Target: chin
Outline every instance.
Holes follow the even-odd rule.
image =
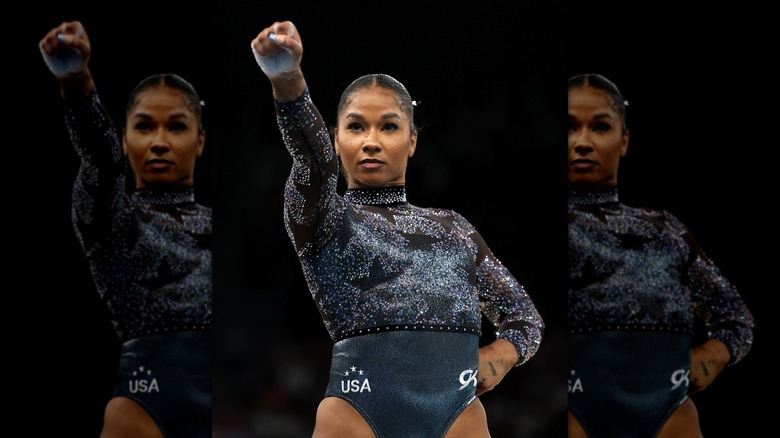
[[[148,179],[144,181],[143,187],[148,188],[163,188],[183,186],[192,185],[190,181],[190,183],[178,180],[173,180],[169,178],[157,178],[155,179]]]
[[[591,174],[574,174],[569,176],[569,183],[576,185],[600,185],[604,184],[604,181]]]
[[[365,179],[361,180],[355,180],[352,184],[357,188],[378,188],[383,187],[388,185],[388,182],[384,181],[376,181],[368,179],[368,180]]]

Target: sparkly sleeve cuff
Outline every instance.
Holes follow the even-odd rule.
[[[308,86],[301,95],[296,100],[287,102],[275,100],[277,112],[277,119],[280,129],[284,131],[303,130],[311,125],[313,116],[309,110],[312,105],[312,102]]]
[[[729,330],[725,329],[716,331],[711,335],[711,339],[716,339],[724,343],[729,351],[731,359],[728,366],[734,365],[743,359],[748,353],[752,346],[753,335],[752,334],[752,330],[747,327],[741,326],[733,330]]]
[[[518,360],[515,366],[520,366],[526,362],[535,355],[540,345],[544,329],[523,321],[506,322],[500,326],[497,338],[506,340],[512,343],[515,347],[518,353]]]
[[[65,109],[66,123],[68,128],[75,128],[80,120],[98,120],[105,117],[102,110],[102,105],[96,90],[94,89],[86,99],[75,101],[65,101]]]
[[[92,93],[86,99],[76,102],[68,102],[66,106],[65,121],[72,144],[83,160],[90,162],[100,163],[103,165],[124,163],[124,156],[117,132],[112,121],[101,102],[96,89],[93,89]]]

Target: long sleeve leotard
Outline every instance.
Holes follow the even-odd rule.
[[[127,166],[117,132],[94,91],[87,100],[69,105],[66,111],[66,124],[74,147],[81,159],[81,166],[73,187],[72,218],[76,234],[85,253],[98,291],[110,311],[113,325],[119,337],[123,341],[140,336],[182,330],[207,330],[211,328],[212,275],[211,208],[195,203],[193,187],[149,189],[136,190],[129,194],[126,188]]]
[[[703,337],[721,340],[731,353],[731,364],[738,362],[747,354],[752,344],[754,319],[737,290],[698,246],[688,229],[674,216],[666,211],[631,207],[619,203],[617,187],[571,189],[569,199],[569,261],[568,320],[571,334],[608,330],[681,332],[696,336],[695,327],[706,327]]]
[[[419,207],[408,204],[404,186],[375,189],[348,189],[343,196],[336,193],[340,167],[323,121],[307,91],[295,102],[276,102],[278,123],[286,146],[293,159],[293,167],[286,184],[284,210],[285,225],[299,257],[308,286],[328,331],[334,341],[361,334],[389,330],[431,330],[479,333],[483,313],[497,329],[498,338],[509,340],[517,349],[520,365],[536,353],[542,337],[543,321],[527,292],[490,250],[480,235],[466,219],[451,210]]]

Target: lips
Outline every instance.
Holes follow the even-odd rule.
[[[570,161],[569,164],[574,167],[575,170],[588,170],[592,168],[597,165],[596,161],[588,159],[576,159]]]
[[[165,170],[172,166],[174,163],[171,161],[163,159],[152,159],[145,162],[147,163],[144,163],[154,171],[158,171]]]
[[[364,159],[359,162],[360,166],[361,166],[368,169],[372,169],[377,168],[385,164],[381,160],[373,159]]]

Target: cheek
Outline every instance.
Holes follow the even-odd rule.
[[[197,137],[193,139],[188,139],[182,143],[178,149],[181,156],[186,158],[189,161],[193,161],[193,162],[197,159],[198,155],[199,140]]]
[[[608,158],[612,168],[617,168],[621,155],[621,147],[620,143],[616,142],[609,146],[611,147],[608,150]]]
[[[341,157],[347,157],[355,155],[362,147],[362,143],[354,138],[350,138],[350,136],[344,136],[340,137],[338,150]]]
[[[135,161],[141,159],[143,155],[145,149],[137,140],[131,136],[128,136],[125,141],[124,148],[125,154],[130,161]]]

